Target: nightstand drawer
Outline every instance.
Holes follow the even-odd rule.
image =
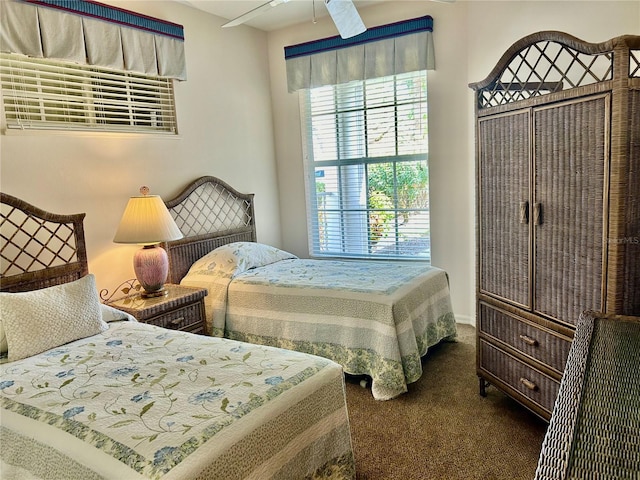
[[[204,298],[207,294],[207,290],[193,287],[187,287],[179,285],[166,284],[166,295],[146,298],[138,294],[125,297],[108,303],[112,307],[125,311],[135,317],[138,321],[165,328],[201,334],[205,334],[206,327]]]
[[[480,344],[479,369],[488,373],[504,384],[507,388],[512,390],[543,408],[550,415],[559,390],[559,382],[521,361],[480,338]]]
[[[480,301],[479,308],[480,332],[503,342],[512,348],[552,368],[561,376],[564,370],[571,344],[570,340],[554,332],[541,328],[514,315],[492,307]]]
[[[201,302],[179,308],[151,318],[143,320],[146,323],[151,324],[165,328],[176,330],[180,330],[195,333],[204,333],[204,325],[202,321],[204,317],[204,313]]]

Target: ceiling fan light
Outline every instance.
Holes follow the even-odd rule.
[[[360,34],[367,30],[352,1],[350,0],[325,0],[325,4],[329,13],[333,20],[340,35],[343,39],[350,38]]]

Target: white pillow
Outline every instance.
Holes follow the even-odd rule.
[[[101,310],[102,320],[107,323],[118,321],[138,321],[132,315],[104,304],[101,304]],[[0,355],[4,355],[9,351],[3,324],[0,320]]]
[[[2,321],[0,321],[0,355],[7,353],[8,349],[8,345],[7,343],[6,336],[4,328]]]
[[[94,276],[90,274],[76,281],[29,292],[12,293],[0,292],[0,318],[4,327],[8,349],[8,360],[12,361],[28,357],[73,341],[82,338],[97,334],[109,328],[102,319],[101,308]]]
[[[250,269],[271,264],[282,260],[298,258],[290,253],[268,245],[252,242],[235,242],[217,248],[202,257],[192,265],[186,277],[191,273],[196,274],[221,274],[225,276],[233,277]]]
[[[101,308],[102,320],[107,323],[111,322],[124,321],[130,321],[137,322],[137,320],[131,315],[125,312],[105,304],[101,304]]]

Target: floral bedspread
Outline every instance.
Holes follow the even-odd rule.
[[[348,463],[351,454],[340,366],[321,358],[224,339],[192,335],[131,322],[111,323],[106,332],[25,359],[0,366],[0,400],[2,407],[3,465],[19,463],[20,451],[10,453],[7,440],[24,442],[18,429],[10,427],[24,421],[44,435],[58,435],[61,430],[97,450],[91,454],[102,464],[88,469],[112,477],[125,470],[129,479],[134,472],[145,478],[194,478],[195,473],[214,472],[229,467],[215,463],[223,450],[201,451],[219,443],[217,436],[225,436],[224,447],[229,448],[235,423],[242,422],[248,433],[247,424],[264,422],[270,415],[269,406],[300,390],[314,391],[333,384],[334,397],[327,415],[332,414],[336,420],[336,431],[341,432],[337,457]],[[73,464],[78,457],[73,451],[73,459],[62,454],[59,462]],[[251,452],[243,452],[239,440],[240,459],[250,459]],[[55,468],[70,469],[69,465],[44,465],[40,468]],[[276,428],[273,435],[286,436],[286,430]],[[313,377],[325,377],[321,383]],[[54,427],[58,432],[45,432]],[[23,465],[19,468],[39,468]]]
[[[421,358],[429,348],[442,340],[455,338],[456,326],[451,303],[448,279],[445,271],[420,264],[362,261],[340,261],[297,259],[286,259],[255,268],[223,274],[204,269],[186,277],[184,282],[210,289],[206,298],[208,321],[213,334],[247,342],[276,346],[309,353],[329,358],[341,364],[347,373],[369,375],[372,379],[372,393],[376,399],[385,400],[393,398],[407,391],[407,385],[419,379],[422,374]]]

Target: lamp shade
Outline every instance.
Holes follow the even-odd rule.
[[[113,241],[117,243],[148,245],[168,241],[177,240],[183,237],[182,233],[174,221],[161,198],[155,195],[143,195],[130,198],[124,212]]]

